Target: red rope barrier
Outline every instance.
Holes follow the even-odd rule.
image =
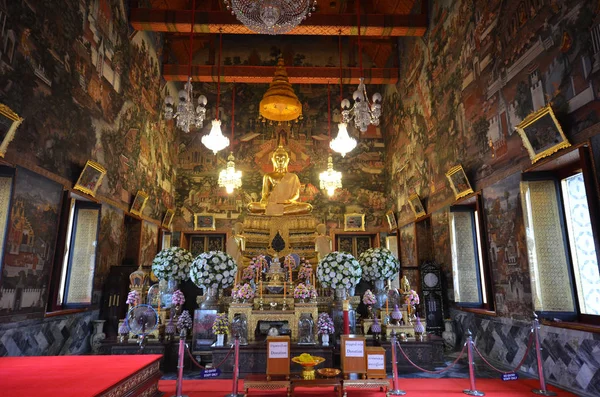
[[[422,368],[414,363],[405,353],[402,348],[399,342],[397,342],[400,351],[404,357],[411,365],[420,370],[427,373],[432,374],[440,374],[452,368],[462,357],[465,351],[466,345],[467,344],[464,344],[460,354],[452,364],[451,364],[447,367],[441,370],[435,371],[430,371],[423,368]]]
[[[205,366],[203,366],[196,361],[193,357],[186,343],[186,350],[191,361],[198,367],[205,370]],[[213,368],[219,368],[226,360],[234,349],[234,348],[233,344],[224,359],[217,365],[212,367]]]
[[[533,339],[533,333],[530,333],[530,335],[526,351],[518,365],[513,370],[509,371],[504,371],[500,370],[487,361],[484,357],[479,351],[475,345],[473,345],[474,349],[476,352],[485,363],[491,368],[497,372],[503,374],[507,374],[512,373],[519,369],[525,361],[529,354]]]

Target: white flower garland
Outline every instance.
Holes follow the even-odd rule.
[[[399,262],[394,256],[391,251],[385,248],[370,248],[362,253],[359,257],[359,261],[362,267],[362,277],[365,281],[386,280],[390,279],[398,273],[400,264]]]
[[[190,267],[193,260],[192,254],[188,251],[180,247],[171,247],[162,250],[156,255],[152,263],[152,271],[158,279],[170,280],[174,280],[179,282],[188,280],[190,276]]]
[[[322,287],[339,288],[344,288],[348,289],[357,285],[361,279],[362,271],[360,264],[353,255],[343,252],[334,251],[326,255],[319,263],[317,267],[317,277]]]
[[[224,252],[220,251],[211,251],[202,253],[195,258],[192,263],[190,273],[191,279],[198,287],[208,287],[227,288],[233,284],[235,280],[235,276],[237,272],[237,266],[233,258]]]

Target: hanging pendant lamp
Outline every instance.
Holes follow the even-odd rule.
[[[216,113],[215,118],[212,122],[211,130],[209,134],[202,137],[201,142],[216,155],[221,150],[230,145],[229,139],[222,134],[221,127],[221,122],[219,119],[220,91],[220,82],[221,78],[220,73],[222,46],[222,31],[220,34],[219,42],[218,73],[217,92]]]
[[[337,188],[342,188],[342,176],[341,172],[334,170],[333,165],[333,160],[331,154],[328,157],[327,169],[319,174],[320,184],[320,188],[326,190],[329,197],[333,196]],[[328,83],[328,134],[330,140],[331,138],[331,99],[329,85]]]
[[[347,128],[347,122],[344,116],[343,122],[338,124],[338,134],[336,138],[330,142],[330,148],[334,151],[340,153],[343,157],[357,146],[357,140],[349,136]],[[343,98],[343,94],[342,65],[342,55],[341,34],[340,30],[339,42],[340,72],[340,98]],[[343,115],[346,110],[343,110],[342,113]],[[344,103],[342,102],[342,108]]]
[[[232,150],[228,157],[227,165],[225,169],[221,170],[218,179],[218,186],[225,187],[227,194],[233,193],[234,189],[242,187],[242,172],[235,169],[235,159],[233,153],[235,117],[235,83],[233,86],[232,92],[231,135],[231,140]]]

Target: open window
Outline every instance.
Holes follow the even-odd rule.
[[[62,229],[65,233],[64,247],[59,258],[57,254],[58,263],[62,264],[57,284],[55,284],[56,296],[54,310],[79,308],[91,305],[94,275],[95,271],[98,238],[100,222],[101,205],[96,203],[77,199],[72,195],[69,201],[68,221]]]
[[[485,260],[486,256],[484,243],[485,239],[482,227],[481,198],[480,194],[475,194],[461,201],[450,208],[449,220],[454,296],[456,304],[463,307],[478,308],[489,310],[493,310],[492,302],[490,298],[491,290],[489,272]]]
[[[589,148],[581,147],[524,174],[521,186],[533,298],[534,309],[545,317],[571,321],[575,320],[592,323],[600,323],[600,275],[598,263],[597,216],[595,207],[589,203],[597,202],[593,173],[589,160]]]

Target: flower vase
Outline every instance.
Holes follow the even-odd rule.
[[[101,341],[105,339],[107,335],[103,331],[105,320],[93,320],[93,324],[94,328],[90,340],[91,347],[94,354],[98,354],[100,350],[101,345]]]
[[[350,332],[352,334],[356,334],[356,313],[350,304],[348,295],[348,291],[344,288],[336,288],[335,291],[335,296],[336,298],[333,305],[332,314],[332,318],[334,322],[334,327],[336,331],[336,335],[342,334],[344,329],[343,324],[343,315],[344,301],[348,298],[348,309]]]
[[[200,309],[207,310],[218,310],[218,288],[211,286],[205,287],[204,301],[200,304]]]
[[[385,288],[385,280],[374,280],[374,294],[377,302],[373,305],[375,310],[380,310],[386,306],[387,298],[387,292]]]
[[[217,339],[215,345],[216,346],[224,346],[224,340],[225,334],[217,334]]]
[[[329,334],[322,334],[322,346],[327,347],[329,346]]]

